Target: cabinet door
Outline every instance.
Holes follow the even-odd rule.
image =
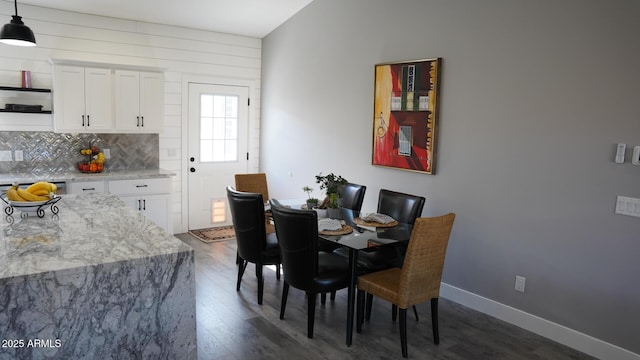
[[[142,198],[142,202],[143,214],[157,225],[165,230],[172,235],[172,223],[170,217],[170,196],[166,195],[149,195]]]
[[[170,218],[170,209],[169,205],[170,199],[170,195],[147,195],[143,197],[135,196],[118,196],[128,206],[133,209],[142,213],[146,217],[157,225],[165,230],[172,235],[172,227],[173,225]]]
[[[116,87],[115,91],[116,95],[115,103],[116,109],[116,128],[118,131],[131,132],[138,132],[141,126],[140,113],[140,73],[136,71],[116,70],[115,75],[115,79]]]
[[[145,133],[158,133],[162,132],[164,120],[164,77],[162,73],[140,72],[140,114],[142,122],[141,131]]]
[[[112,110],[113,106],[112,97],[112,82],[110,69],[92,68],[85,68],[85,99],[86,129],[92,132],[98,132],[109,131],[113,129],[112,118]]]
[[[66,131],[73,132],[84,132],[85,99],[84,86],[84,67],[79,67],[56,65],[54,69],[53,100],[54,104],[53,108],[54,128],[55,132],[62,132]]]

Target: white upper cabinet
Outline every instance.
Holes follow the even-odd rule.
[[[164,73],[150,69],[130,67],[96,63],[84,63],[73,61],[53,60],[53,114],[54,132],[89,133],[159,133],[163,131],[164,115]]]
[[[110,69],[57,65],[54,67],[53,88],[53,97],[54,131],[59,132],[111,132],[113,128],[112,74]]]
[[[154,72],[146,72],[123,70],[115,70],[115,91],[116,95],[115,102],[115,127],[117,132],[158,133],[162,131],[163,124],[164,82],[164,77],[162,73]]]

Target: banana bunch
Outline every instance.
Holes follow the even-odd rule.
[[[29,202],[40,201],[46,201],[50,199],[56,193],[57,189],[56,185],[52,183],[46,182],[37,182],[24,189],[15,184],[9,189],[6,192],[7,199],[13,201]]]

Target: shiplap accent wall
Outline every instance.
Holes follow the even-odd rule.
[[[197,77],[248,81],[255,85],[250,88],[251,103],[250,114],[250,151],[252,155],[249,167],[251,171],[258,171],[261,56],[261,39],[220,33],[69,12],[19,4],[19,13],[26,25],[34,31],[38,47],[26,48],[4,45],[0,45],[0,86],[20,86],[20,70],[30,70],[32,74],[32,87],[52,88],[52,66],[49,59],[58,59],[160,68],[165,70],[164,131],[160,135],[160,168],[176,172],[173,185],[173,203],[174,231],[179,232],[187,231],[185,222],[186,198],[183,194],[186,181],[186,146],[183,135],[187,118],[183,119],[183,82]],[[27,127],[31,130],[51,130],[45,126],[53,121],[51,116],[37,115]],[[2,1],[0,5],[0,22],[10,22],[14,4]],[[5,115],[2,120],[5,130],[15,130],[15,126]],[[20,115],[10,118],[25,125]]]

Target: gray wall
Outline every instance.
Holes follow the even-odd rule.
[[[263,40],[262,169],[268,173],[272,198],[303,198],[302,186],[314,184],[314,174],[332,172],[368,186],[363,208],[374,211],[380,187],[426,196],[425,217],[453,211],[458,214],[446,260],[443,282],[535,315],[640,354],[637,325],[640,321],[640,292],[637,281],[640,253],[640,219],[613,214],[617,195],[640,197],[640,166],[630,165],[630,150],[624,165],[613,163],[616,142],[640,146],[640,25],[640,2],[633,0],[543,0],[539,1],[507,0],[316,0]],[[432,176],[372,166],[373,68],[376,63],[427,58],[443,57],[437,174]],[[525,294],[513,291],[515,274],[527,277]]]

